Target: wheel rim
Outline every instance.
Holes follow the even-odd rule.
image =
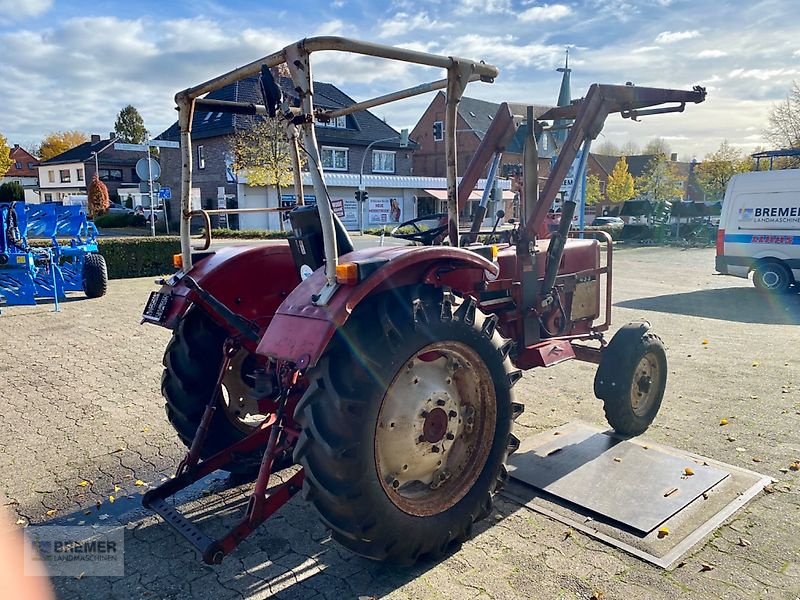
[[[768,289],[773,289],[778,288],[781,284],[782,279],[779,273],[772,271],[765,271],[761,273],[761,280],[764,287]]]
[[[252,386],[245,381],[245,362],[250,354],[242,348],[231,360],[222,381],[222,390],[220,402],[226,416],[233,425],[245,433],[249,433],[265,419],[266,415],[260,413],[257,397]]]
[[[496,426],[496,397],[491,377],[484,362],[473,349],[459,342],[436,342],[422,349],[406,361],[386,391],[378,416],[375,433],[375,455],[376,469],[383,489],[392,502],[403,511],[416,516],[430,516],[447,510],[463,498],[472,487],[482,471],[491,450]]]
[[[631,406],[634,413],[638,416],[645,416],[653,405],[658,394],[660,377],[660,366],[654,353],[646,353],[639,361],[635,369],[630,392]]]

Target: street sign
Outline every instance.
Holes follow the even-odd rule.
[[[151,179],[155,181],[160,177],[161,171],[160,165],[157,160],[150,158],[142,158],[137,161],[135,169],[139,178],[144,181]]]
[[[152,146],[164,148],[172,148],[176,149],[180,148],[180,143],[175,141],[159,140],[150,140],[149,145]]]
[[[149,184],[147,181],[139,182],[139,189],[142,194],[149,194]],[[154,181],[153,186],[153,193],[159,193],[159,196],[161,191],[160,184]]]
[[[144,144],[134,144],[118,142],[114,144],[114,149],[116,150],[145,152],[148,147]]]
[[[163,200],[171,200],[172,198],[171,191],[171,187],[167,186],[165,186],[160,189],[159,193],[159,197]]]

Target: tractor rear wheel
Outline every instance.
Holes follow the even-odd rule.
[[[89,298],[95,298],[102,297],[107,291],[108,279],[106,263],[102,255],[94,253],[90,253],[85,255],[84,259],[82,277],[82,286],[86,296]]]
[[[218,326],[201,310],[192,307],[180,320],[166,349],[163,360],[164,368],[161,383],[167,416],[182,442],[189,448],[199,425],[209,397],[214,391],[223,360],[223,347],[226,337],[225,331]],[[234,357],[223,380],[218,402],[200,457],[205,459],[238,441],[254,431],[265,416],[258,414],[258,404],[253,393],[253,381],[247,377],[255,365],[253,355],[242,348]],[[226,469],[240,474],[257,473],[263,451],[256,451],[249,454],[236,456]]]
[[[315,367],[308,371],[309,388],[296,408],[295,419],[303,428],[293,456],[305,469],[304,496],[311,501],[336,540],[356,553],[374,559],[409,564],[424,556],[438,558],[453,542],[469,538],[475,521],[490,514],[493,494],[507,478],[503,460],[519,443],[510,433],[512,417],[522,411],[513,401],[512,386],[519,377],[507,356],[512,345],[495,331],[496,318],[484,316],[470,299],[460,303],[431,287],[391,290],[361,303]]]

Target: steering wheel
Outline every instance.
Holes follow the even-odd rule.
[[[448,229],[448,213],[436,213],[419,217],[402,223],[397,226],[390,232],[390,236],[401,239],[418,242],[424,245],[433,245]]]

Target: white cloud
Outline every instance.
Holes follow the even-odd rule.
[[[795,76],[800,74],[800,70],[796,68],[761,69],[750,69],[738,68],[731,71],[728,76],[731,79],[753,79],[761,81],[767,81],[780,78],[781,79]]]
[[[632,54],[638,54],[656,51],[663,49],[659,46],[642,46],[644,47],[639,47],[632,50],[631,51]]]
[[[719,58],[724,57],[728,55],[728,53],[724,51],[713,49],[705,50],[698,53],[697,57],[702,59],[705,58]]]
[[[52,6],[54,0],[0,0],[0,22],[13,22],[40,16],[49,10]]]
[[[461,0],[455,11],[456,14],[461,15],[476,13],[494,14],[507,13],[511,12],[511,5],[510,0]]]
[[[793,56],[796,57],[800,57],[800,49],[793,51]]]
[[[427,12],[422,12],[415,14],[411,14],[404,12],[399,12],[393,16],[380,24],[379,35],[380,38],[402,36],[409,32],[431,30],[436,31],[453,27],[453,23],[444,23],[430,17]]]
[[[556,21],[568,16],[572,13],[572,9],[568,5],[558,4],[548,5],[547,4],[540,6],[535,6],[525,10],[518,15],[519,20],[526,23],[539,22]]]
[[[668,44],[680,41],[699,37],[700,32],[696,30],[692,30],[690,31],[681,31],[677,32],[667,31],[662,32],[655,38],[655,42],[659,44]]]

